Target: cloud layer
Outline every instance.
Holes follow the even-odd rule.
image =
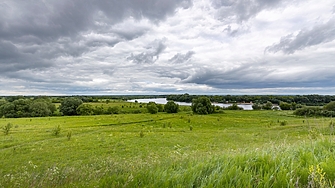
[[[310,0],[237,0],[147,0],[99,1],[85,0],[33,1],[5,0],[0,2],[0,91],[1,95],[34,95],[103,94],[162,94],[167,93],[222,94],[331,94],[335,92],[334,83],[335,77],[333,73],[335,56],[335,3],[327,0],[314,1]]]

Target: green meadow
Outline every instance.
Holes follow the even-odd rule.
[[[143,113],[145,108],[139,108],[140,104],[118,103],[111,103],[107,105],[119,105],[121,110],[142,110],[137,114],[119,114],[92,116],[53,117],[37,118],[0,119],[0,127],[4,127],[9,123],[13,126],[8,133],[0,132],[0,187],[333,187],[335,179],[335,137],[331,118],[304,118],[294,116],[292,111],[232,111],[226,110],[222,113],[207,115],[197,115],[188,110],[175,114],[169,114],[162,112],[155,114]]]

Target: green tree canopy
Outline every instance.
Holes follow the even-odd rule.
[[[67,115],[69,116],[74,115],[78,115],[77,111],[76,111],[79,106],[83,103],[81,99],[76,98],[72,98],[73,97],[69,98],[65,98],[62,102],[59,108],[60,108],[60,112],[64,113],[63,114],[63,115]]]
[[[164,108],[165,112],[170,113],[177,113],[179,109],[179,105],[173,101],[168,101],[164,106]]]
[[[155,102],[149,102],[147,105],[147,109],[149,113],[154,114],[156,114],[158,112],[158,108]]]
[[[330,111],[335,111],[335,101],[332,101],[330,102],[324,106],[324,109]]]
[[[200,97],[195,99],[194,100],[193,98],[191,107],[193,112],[199,114],[210,114],[214,113],[215,108],[212,104],[209,98],[207,97]]]

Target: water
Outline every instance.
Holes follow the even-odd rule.
[[[150,99],[138,99],[128,100],[129,102],[133,102],[138,101],[140,103],[144,103],[155,102],[157,104],[165,104],[169,101],[166,100],[166,98],[154,98]],[[253,110],[252,108],[252,104],[238,104],[238,106],[243,108],[245,110]],[[213,105],[223,107],[227,107],[233,105],[231,104],[215,103],[213,103]],[[181,102],[174,102],[176,103],[183,106],[191,106],[191,103]]]

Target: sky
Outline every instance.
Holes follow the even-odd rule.
[[[335,0],[120,0],[0,0],[0,95],[142,95],[175,94],[262,95],[301,95],[308,94],[335,95]]]

